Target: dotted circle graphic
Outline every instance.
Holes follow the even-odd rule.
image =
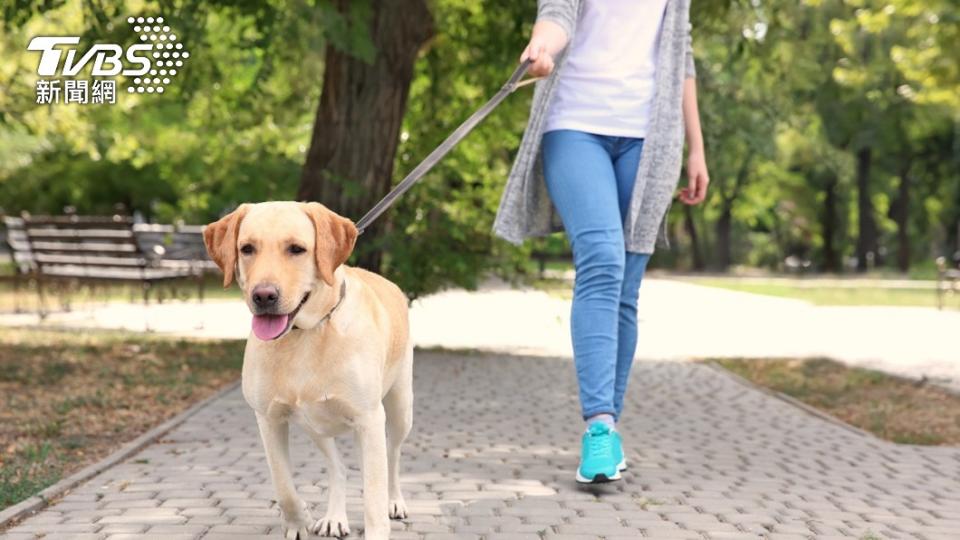
[[[164,17],[142,16],[135,17],[131,16],[126,19],[138,36],[139,43],[152,46],[152,52],[148,55],[153,58],[150,68],[145,76],[134,78],[131,85],[127,87],[127,93],[164,93],[165,87],[170,84],[173,77],[177,75],[178,70],[172,68],[181,68],[190,54],[176,34],[171,31],[171,26],[164,24]]]

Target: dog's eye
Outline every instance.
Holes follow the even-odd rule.
[[[297,245],[291,245],[288,249],[289,254],[298,255],[306,252],[306,249],[304,247]]]
[[[249,255],[253,254],[255,250],[253,245],[251,244],[245,244],[240,248],[240,252],[245,255]]]

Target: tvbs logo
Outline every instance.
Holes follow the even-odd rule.
[[[123,76],[128,78],[127,93],[162,93],[190,55],[178,38],[164,22],[163,17],[128,17],[127,22],[139,36],[139,42],[125,47],[114,43],[97,43],[84,52],[79,50],[80,37],[74,36],[36,36],[29,43],[26,49],[41,53],[36,74],[42,77],[75,77],[88,66],[91,77],[99,78],[92,80],[90,86],[102,87],[106,85],[115,87],[116,81],[102,79]],[[44,79],[37,83],[38,103],[59,103],[61,81]],[[63,81],[64,91],[77,90],[78,86],[87,87],[86,81]],[[63,101],[71,102],[68,95]]]
[[[32,39],[28,46],[28,50],[42,52],[37,71],[38,75],[47,77],[56,76],[58,72],[64,76],[75,76],[93,60],[91,76],[114,76],[122,74],[126,76],[135,76],[147,74],[151,66],[149,55],[153,48],[153,44],[138,44],[128,47],[125,54],[123,48],[116,44],[96,44],[77,61],[77,51],[74,47],[79,44],[80,37],[48,37],[40,36]],[[63,51],[57,47],[63,45],[72,47],[66,50],[66,57],[61,71],[61,60]],[[121,58],[125,58],[127,62],[139,66],[134,68],[126,68]]]

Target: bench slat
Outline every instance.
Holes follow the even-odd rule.
[[[132,241],[134,237],[132,230],[94,229],[81,230],[73,229],[31,228],[27,229],[28,236],[32,239],[75,239],[79,238],[86,239],[115,240]]]
[[[33,251],[40,252],[80,252],[103,253],[137,253],[136,245],[128,244],[79,241],[74,243],[67,242],[36,241],[32,243]]]
[[[181,260],[175,259],[168,259],[166,258],[158,261],[158,266],[162,268],[190,269],[194,270],[211,271],[216,271],[220,268],[212,261],[208,260],[186,259]]]
[[[56,216],[44,215],[26,215],[20,220],[29,225],[53,226],[67,228],[84,228],[91,227],[129,229],[133,222],[132,218],[128,216],[115,215],[111,216],[95,216],[61,215]]]
[[[117,257],[93,255],[62,255],[34,252],[34,259],[42,265],[61,264],[98,266],[139,267],[147,267],[147,261],[141,257]]]
[[[43,274],[52,277],[94,279],[125,281],[150,281],[190,277],[188,272],[175,269],[139,268],[98,268],[87,266],[65,265],[46,267]]]

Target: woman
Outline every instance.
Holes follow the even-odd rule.
[[[537,84],[529,122],[501,202],[494,229],[497,234],[513,242],[556,231],[553,208],[558,213],[572,246],[576,272],[571,328],[582,415],[586,423],[576,481],[586,483],[618,480],[626,467],[620,435],[616,430],[637,341],[637,300],[640,283],[679,179],[686,133],[688,186],[681,190],[678,198],[687,205],[699,204],[706,196],[708,178],[696,99],[695,72],[690,41],[689,0],[539,0],[537,21],[521,60],[531,60],[530,74],[548,77]]]

